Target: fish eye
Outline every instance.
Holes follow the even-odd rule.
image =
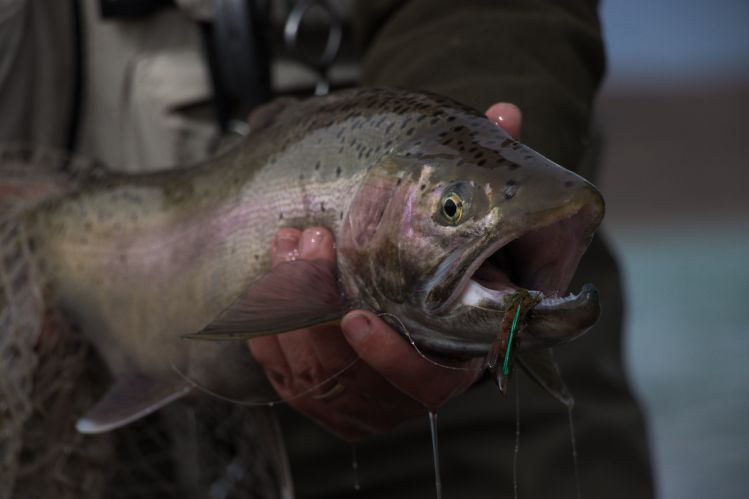
[[[456,226],[461,220],[463,216],[463,206],[464,206],[462,197],[457,192],[449,192],[443,196],[441,203],[442,209],[442,213],[449,223]]]

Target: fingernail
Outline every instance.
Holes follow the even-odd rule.
[[[353,341],[361,341],[369,334],[371,327],[371,320],[365,315],[356,314],[354,315],[346,316],[342,322],[341,326],[346,336]]]
[[[297,232],[293,230],[282,230],[277,233],[277,234],[273,241],[273,250],[274,256],[282,261],[293,261],[297,259],[298,255],[299,237]]]
[[[301,252],[302,256],[308,256],[317,251],[321,246],[326,236],[324,231],[318,228],[311,228],[309,229],[305,229],[302,235],[302,240],[300,252]]]

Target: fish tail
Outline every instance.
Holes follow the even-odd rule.
[[[32,402],[33,377],[38,361],[36,348],[43,326],[43,309],[42,290],[35,278],[37,272],[29,243],[20,224],[12,220],[0,221],[0,498],[10,497],[17,471],[22,443],[24,425],[32,412]]]
[[[48,149],[12,144],[0,146],[0,499],[11,497],[18,471],[26,421],[31,417],[33,410],[32,398],[35,372],[39,363],[38,345],[45,329],[46,311],[44,296],[45,285],[31,239],[24,226],[22,214],[44,202],[64,195],[76,189],[83,183],[100,175],[105,170],[97,163]]]

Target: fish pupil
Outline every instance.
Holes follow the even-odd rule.
[[[454,217],[457,213],[458,207],[454,200],[453,200],[449,198],[445,201],[444,206],[444,211],[446,215],[450,218]]]

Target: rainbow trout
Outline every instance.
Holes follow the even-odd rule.
[[[424,352],[463,358],[507,353],[510,345],[499,337],[520,291],[528,298],[512,346],[521,365],[557,397],[564,397],[547,349],[576,337],[594,325],[599,313],[597,294],[591,285],[570,296],[564,292],[604,212],[602,197],[590,183],[521,144],[476,111],[437,95],[390,89],[357,89],[302,101],[280,100],[259,109],[251,118],[251,135],[235,149],[192,168],[140,175],[99,174],[81,181],[71,192],[43,202],[14,217],[48,283],[45,297],[94,343],[120,382],[77,426],[83,432],[98,432],[117,427],[189,392],[192,386],[174,371],[220,393],[238,397],[262,394],[269,387],[243,342],[197,341],[182,338],[243,339],[335,321],[354,307],[378,312]],[[270,270],[270,243],[279,227],[329,227],[337,242],[337,269],[317,261],[290,261]],[[507,382],[499,372],[500,388]]]

